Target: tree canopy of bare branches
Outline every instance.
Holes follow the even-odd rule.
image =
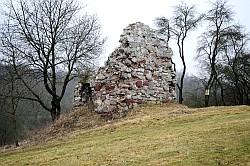
[[[206,71],[209,71],[209,77],[207,81],[206,90],[210,91],[213,85],[217,84],[220,88],[220,92],[221,98],[223,105],[226,105],[224,94],[225,89],[224,84],[225,80],[229,80],[224,77],[229,77],[230,70],[232,74],[234,79],[234,84],[239,95],[242,96],[241,93],[242,93],[239,87],[239,74],[237,68],[237,63],[241,56],[248,55],[246,52],[246,48],[248,39],[248,35],[243,32],[242,26],[235,24],[233,18],[234,14],[232,9],[225,0],[218,0],[215,2],[211,3],[211,9],[207,12],[206,19],[208,22],[208,26],[206,31],[200,37],[198,49],[197,48],[198,53],[197,57],[200,61]],[[208,97],[205,101],[205,105],[208,106],[209,100],[209,93]],[[241,96],[239,97],[241,101],[243,101]]]
[[[199,24],[203,17],[203,15],[198,14],[194,5],[190,6],[184,2],[182,2],[178,5],[174,7],[174,13],[173,17],[169,20],[167,18],[163,17],[156,18],[155,21],[156,25],[158,28],[159,33],[164,35],[167,36],[167,40],[168,42],[170,37],[171,37],[175,39],[178,47],[179,53],[179,55],[182,61],[183,68],[180,80],[177,84],[177,85],[179,92],[179,103],[183,103],[183,93],[184,79],[186,71],[186,67],[184,46],[185,40],[190,31],[191,31],[197,28]]]
[[[13,0],[6,4],[6,9],[4,17],[4,21],[1,27],[1,39],[2,45],[1,52],[3,56],[2,62],[13,65],[13,69],[17,77],[30,93],[30,96],[23,96],[23,98],[36,101],[46,110],[50,112],[53,121],[59,118],[61,113],[61,102],[69,82],[75,77],[77,65],[89,66],[99,56],[103,48],[105,41],[101,36],[100,32],[101,28],[96,16],[85,14],[82,6],[76,0],[21,0],[15,1]],[[44,90],[48,95],[44,97],[40,90]]]

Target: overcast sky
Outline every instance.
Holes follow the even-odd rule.
[[[172,17],[173,10],[173,6],[179,4],[180,0],[79,0],[85,5],[86,5],[85,9],[88,14],[96,14],[99,19],[102,26],[102,35],[108,38],[104,53],[100,61],[100,65],[104,64],[108,57],[119,45],[119,39],[122,32],[125,27],[132,23],[139,21],[144,23],[148,25],[152,28],[155,28],[153,21],[156,17],[164,16],[168,18]],[[185,46],[185,55],[187,66],[187,72],[195,74],[198,70],[196,66],[197,63],[193,59],[196,55],[197,38],[205,29],[205,27],[202,27],[197,30],[190,33],[186,41]],[[235,21],[240,23],[241,25],[245,26],[247,32],[250,32],[250,7],[250,0],[228,0],[228,5],[231,5],[235,13]],[[190,5],[196,5],[197,11],[200,13],[205,12],[209,9],[209,5],[208,0],[185,0]],[[182,68],[181,61],[178,54],[178,50],[176,44],[172,42],[168,44],[173,50],[174,55],[173,58],[174,61],[177,65],[177,70],[180,70]]]
[[[176,0],[113,0],[81,0],[84,4],[88,5],[85,8],[89,14],[97,14],[98,18],[99,18],[102,25],[102,29],[103,35],[108,38],[106,50],[99,64],[103,66],[103,62],[107,60],[108,55],[115,50],[115,48],[119,46],[119,39],[122,32],[125,27],[130,24],[139,21],[144,23],[148,25],[152,28],[154,28],[153,20],[157,17],[162,16],[169,18],[172,16],[173,6],[177,5],[180,1]],[[247,32],[250,32],[250,20],[249,22],[250,13],[249,8],[250,4],[250,0],[228,0],[228,4],[232,6],[235,13],[235,20],[246,27]],[[194,73],[197,71],[196,64],[193,59],[196,54],[197,38],[202,32],[202,28],[191,33],[188,38],[186,42],[186,55],[187,68],[189,73]],[[208,0],[185,0],[190,5],[196,5],[198,13],[204,12],[209,9],[209,5]],[[178,56],[178,52],[177,48],[174,43],[170,43],[170,47],[172,47],[174,54],[173,58],[177,65],[177,69],[182,69],[180,58]]]

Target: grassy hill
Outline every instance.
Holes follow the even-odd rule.
[[[104,122],[94,125],[93,119],[89,118],[92,124],[85,128],[73,131],[60,137],[54,137],[41,144],[18,149],[5,151],[0,154],[0,165],[100,165],[198,165],[250,165],[250,106],[214,107],[195,109],[191,109],[184,106],[172,104],[166,105],[146,105],[138,107],[125,118],[109,122]],[[87,125],[88,118],[84,121]]]

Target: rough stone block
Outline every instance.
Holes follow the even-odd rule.
[[[143,84],[141,80],[137,81],[136,82],[136,86],[139,88],[143,87]]]
[[[123,100],[122,103],[126,103],[126,105],[129,105],[133,103],[134,101],[131,99],[126,98],[126,99]]]
[[[149,86],[149,82],[145,81],[143,83],[144,86]]]
[[[100,91],[101,87],[99,84],[96,84],[94,87],[95,92],[96,91]]]

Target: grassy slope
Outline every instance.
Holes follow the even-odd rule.
[[[79,131],[72,132],[69,136],[53,139],[44,144],[7,152],[0,154],[0,165],[250,165],[250,106],[226,107],[212,107],[201,109],[191,109],[177,105],[168,105],[154,106],[145,106],[139,107],[130,115],[127,118],[109,123],[105,125]]]

